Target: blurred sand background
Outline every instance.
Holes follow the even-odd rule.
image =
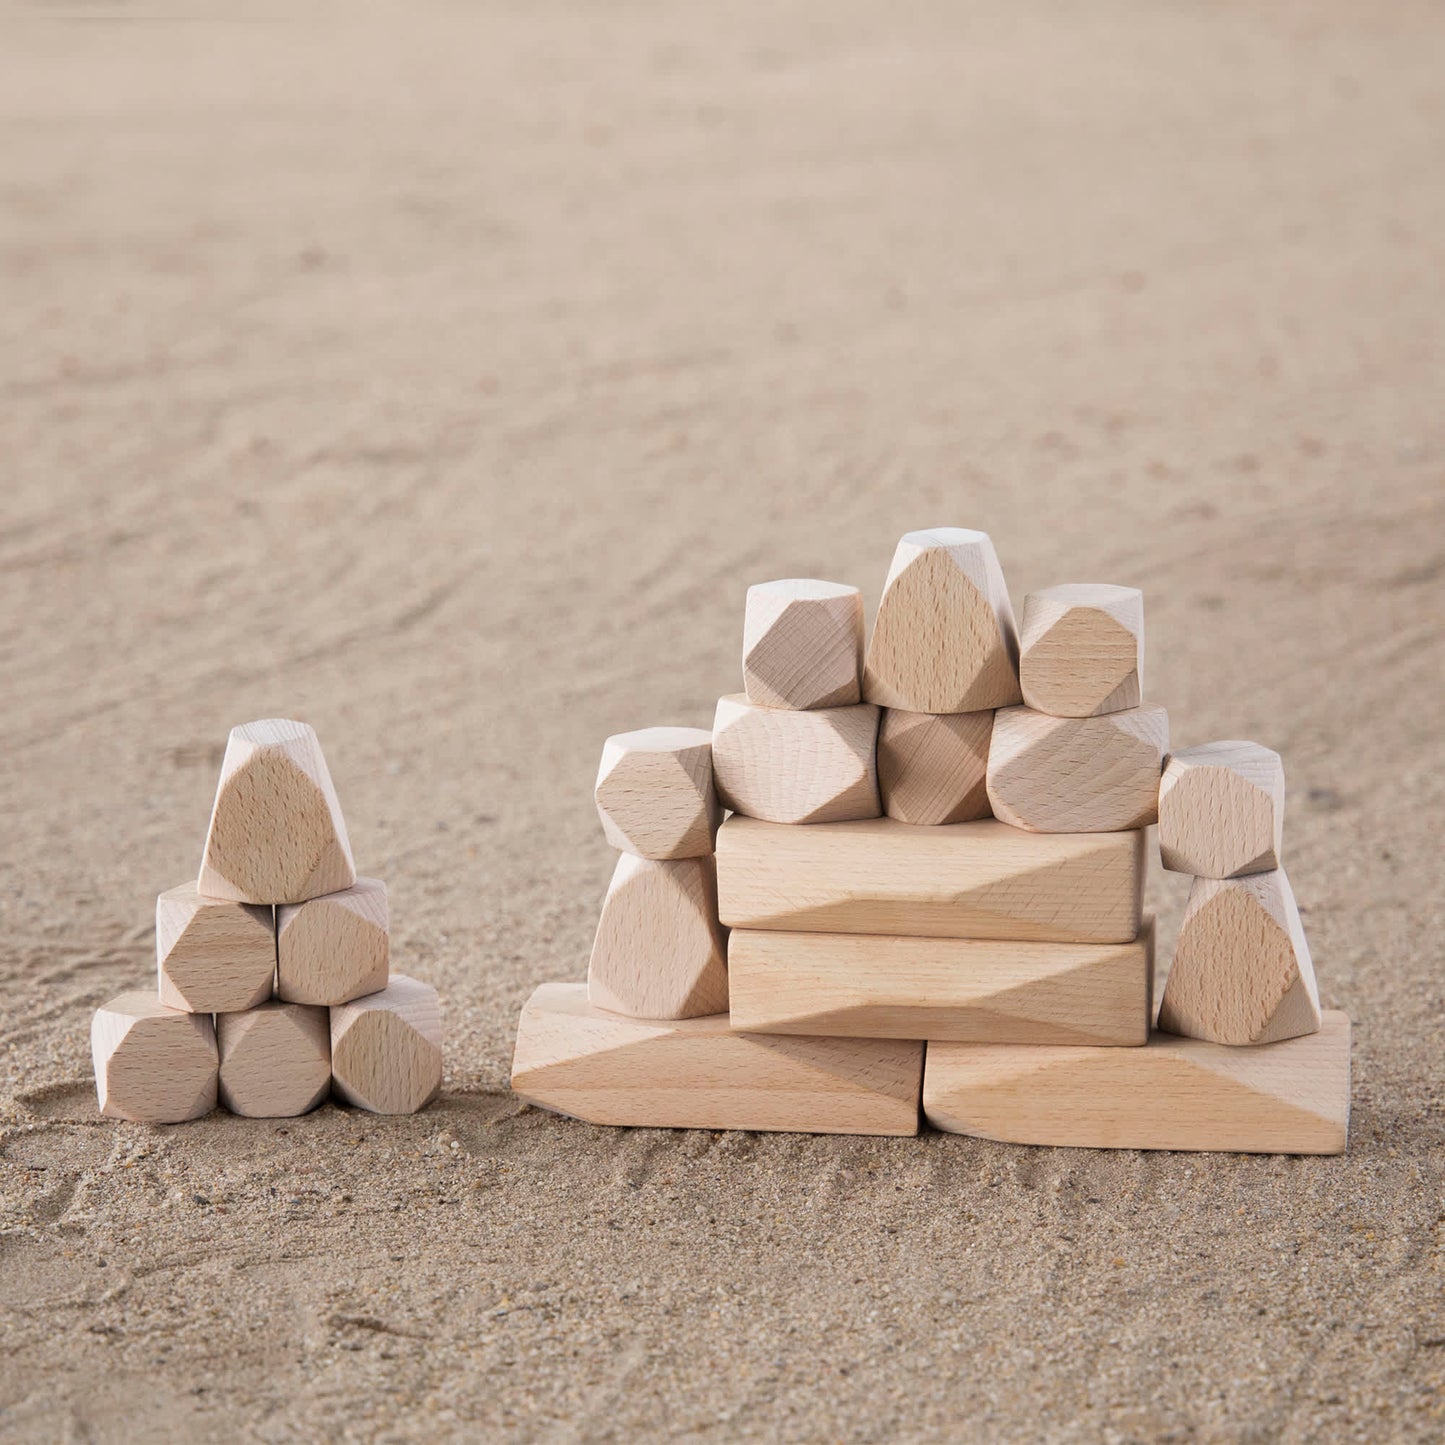
[[[0,561],[0,1435],[7,1439],[807,1439],[1314,1440],[1439,1438],[1445,1406],[1441,717],[1445,570],[1445,14],[1436,6],[785,4],[192,8],[24,5],[0,19],[4,295]],[[1015,595],[1060,580],[1114,580],[1146,589],[1150,695],[1170,706],[1176,744],[1244,735],[1281,749],[1290,781],[1286,852],[1327,1001],[1357,1020],[1352,1152],[1336,1160],[1026,1150],[934,1134],[907,1141],[600,1130],[517,1107],[506,1091],[515,1014],[537,982],[581,975],[611,863],[589,797],[602,738],[652,722],[709,723],[714,697],[737,687],[744,585],[783,574],[857,582],[873,607],[898,534],[937,523],[991,531]],[[227,728],[277,713],[314,722],[330,758],[361,868],[390,882],[397,966],[442,988],[449,1026],[446,1097],[413,1120],[324,1109],[302,1120],[148,1128],[97,1119],[86,1036],[92,1007],[151,974],[153,894],[194,873]],[[1155,880],[1167,947],[1186,885]]]

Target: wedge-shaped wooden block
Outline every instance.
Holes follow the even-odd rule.
[[[878,774],[884,813],[904,823],[937,825],[990,817],[986,785],[986,769],[994,715],[992,711],[937,715],[889,709],[883,713],[878,738]]]
[[[712,741],[714,775],[721,803],[738,813],[779,823],[813,823],[875,817],[881,813],[875,758],[879,709],[868,704],[800,711],[757,706],[739,694],[722,697],[717,704]]]
[[[859,703],[863,636],[863,605],[860,591],[854,587],[810,579],[787,579],[753,585],[747,591],[743,659],[744,690],[749,701],[768,707],[802,709],[839,706]]]
[[[198,1013],[226,1013],[250,1009],[271,996],[276,965],[275,917],[272,908],[201,897],[194,883],[184,884],[158,895],[156,910],[158,993],[160,1002],[171,1008]]]
[[[331,1056],[334,1094],[349,1104],[380,1114],[412,1114],[438,1094],[442,1077],[442,1031],[439,999],[435,988],[403,975],[394,975],[384,990],[330,1009]]]
[[[907,533],[898,544],[884,588],[865,662],[863,695],[866,700],[891,708],[928,713],[967,713],[1019,703],[1021,696],[1017,674],[1018,646],[1014,617],[1002,571],[988,534],[956,527]]]
[[[284,1001],[315,1005],[337,1005],[385,989],[389,975],[389,909],[385,883],[375,878],[360,878],[348,889],[277,909],[277,996]]]
[[[719,829],[717,857],[721,922],[732,927],[790,931],[1073,942],[1127,943],[1139,934],[1145,858],[1143,833],[1036,835],[989,820],[939,826],[912,826],[885,819],[795,828],[734,816]]]
[[[123,993],[102,1006],[93,1017],[91,1031],[92,1054],[100,1112],[106,1116],[139,1122],[170,1123],[194,1119],[211,1111],[216,1104],[218,1063],[215,1032],[211,1015],[167,1009],[148,989]]]
[[[1320,1026],[1321,1014],[1312,960],[1292,890],[1283,869],[1230,880],[1196,879],[1192,886],[1160,1008],[1159,1029],[1228,1045],[1261,1044],[1313,1032]]]
[[[662,726],[615,735],[606,740],[595,788],[595,800],[607,840],[613,847],[646,858],[663,859],[687,858],[711,853],[720,813],[713,782],[710,733],[704,729]]]
[[[1280,866],[1285,794],[1284,768],[1279,754],[1255,742],[1228,740],[1175,751],[1168,759],[1159,788],[1159,848],[1164,868],[1210,878],[1225,878],[1275,869]]]
[[[1137,941],[1121,944],[1040,943],[733,930],[729,938],[730,1017],[733,1029],[763,1033],[1028,1044],[1143,1045],[1148,1039],[1152,997],[1153,920],[1147,920]]]
[[[230,734],[208,832],[198,886],[201,895],[259,904],[292,903],[350,887],[356,876],[340,806],[316,735],[309,725],[288,720],[263,720],[236,727]]]
[[[1139,589],[1102,584],[1063,584],[1026,595],[1020,631],[1020,679],[1024,703],[1035,710],[1064,717],[1090,717],[1138,707],[1142,699],[1143,649],[1143,596]]]
[[[1346,1014],[1331,1011],[1317,1034],[1245,1050],[1157,1033],[1143,1049],[947,1044],[929,1044],[923,1091],[925,1117],[940,1130],[1021,1144],[1134,1149],[1195,1150],[1296,1154],[1339,1154],[1346,1149],[1350,1102],[1350,1022]]]
[[[994,816],[1017,827],[1047,833],[1102,832],[1140,828],[1156,821],[1160,776],[1168,746],[1168,717],[1164,707],[1150,705],[1092,718],[1059,718],[1021,706],[996,712],[988,760],[987,789]]]
[[[316,1107],[328,1096],[331,1080],[328,1009],[291,1003],[271,1002],[245,1013],[222,1015],[217,1021],[220,1104],[235,1115],[260,1118],[298,1116]]]
[[[527,1102],[597,1124],[847,1134],[908,1135],[916,1134],[923,1045],[917,1042],[862,1039],[804,1039],[734,1033],[725,1014],[668,1023],[624,1018],[590,1006],[581,984],[551,983],[539,987],[522,1010],[513,1065],[512,1088]]]

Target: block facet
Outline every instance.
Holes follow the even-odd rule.
[[[1143,596],[1139,589],[1101,584],[1064,584],[1029,594],[1025,599],[1020,634],[1020,678],[1024,704],[1038,711],[1064,717],[1090,717],[1138,707],[1142,699],[1143,651]]]
[[[899,822],[936,826],[991,816],[986,785],[986,769],[994,715],[992,711],[937,715],[889,709],[883,713],[879,732],[877,762],[884,813]]]
[[[1273,870],[1280,866],[1285,793],[1284,768],[1279,754],[1254,742],[1230,740],[1175,751],[1168,759],[1159,788],[1159,842],[1161,861],[1166,869],[1217,879]]]
[[[439,1000],[435,988],[403,975],[395,975],[384,990],[330,1009],[331,1052],[334,1094],[347,1103],[380,1114],[412,1114],[426,1105],[439,1091],[442,1075],[442,1032]]]
[[[863,640],[863,604],[858,588],[812,579],[787,579],[753,585],[747,591],[743,659],[744,690],[749,702],[775,708],[808,709],[858,704]]]
[[[186,883],[158,895],[156,913],[158,997],[166,1007],[197,1013],[228,1013],[251,1008],[271,997],[276,964],[275,917],[272,908],[200,897],[194,883]]]
[[[95,1012],[91,1029],[92,1054],[100,1112],[109,1117],[149,1123],[183,1122],[209,1113],[216,1104],[218,1063],[215,1033],[211,1015],[168,1009],[148,990],[138,990],[118,995]]]
[[[220,1103],[229,1111],[240,1116],[261,1118],[298,1116],[318,1106],[329,1094],[331,1079],[328,1011],[324,1008],[272,1001],[246,1013],[221,1015],[217,1023]]]
[[[711,853],[720,813],[713,782],[710,733],[702,728],[655,727],[611,736],[605,743],[595,789],[595,799],[607,840],[614,848],[651,859],[680,859]]]
[[[312,1005],[337,1005],[386,988],[389,975],[389,910],[385,883],[375,878],[359,878],[352,887],[277,910],[277,996],[284,1001]]]

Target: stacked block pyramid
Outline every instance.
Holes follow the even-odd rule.
[[[442,1078],[442,1040],[439,998],[431,986],[391,972],[386,884],[356,875],[341,809],[315,732],[304,723],[269,719],[234,728],[229,737],[198,878],[159,895],[156,910],[158,989],[127,992],[101,1006],[92,1020],[92,1051],[101,1113],[134,1121],[169,1123],[199,1118],[220,1104],[237,1115],[286,1118],[305,1113],[331,1095],[353,1106],[390,1115],[415,1112],[436,1095]]]
[[[1022,1144],[1336,1154],[1347,1144],[1351,1024],[1341,1012],[1322,1012],[1307,942],[1282,866],[1283,770],[1278,753],[1235,740],[1171,751],[1167,712],[1145,698],[1143,596],[1133,587],[1071,583],[1028,595],[1017,623],[993,544],[985,532],[946,528],[907,534],[897,547],[865,654],[862,597],[855,587],[797,578],[749,588],[744,623],[743,692],[719,699],[713,730],[654,727],[607,739],[595,794],[605,833],[620,855],[603,907],[585,983],[544,983],[522,1009],[513,1066],[513,1090],[536,1105],[603,1125],[911,1135],[922,1126]],[[1154,925],[1142,907],[1154,823],[1163,866],[1195,878],[1155,1021]]]

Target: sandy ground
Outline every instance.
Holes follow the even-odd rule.
[[[1442,589],[1445,585],[1445,16],[1434,6],[727,5],[629,4],[198,12],[33,5],[0,19],[4,290],[0,606],[0,1436],[9,1439],[243,1438],[1316,1440],[1440,1438],[1445,1380],[1441,820]],[[901,1141],[600,1130],[518,1107],[506,1090],[515,1014],[537,982],[580,975],[610,863],[589,799],[601,739],[650,722],[708,723],[715,696],[736,688],[744,584],[782,574],[855,580],[874,605],[898,533],[936,523],[989,529],[1014,590],[1088,577],[1147,589],[1151,696],[1171,707],[1176,743],[1249,735],[1283,750],[1291,783],[1286,848],[1327,1000],[1357,1020],[1352,1151],[1335,1161],[1030,1150],[936,1135]],[[390,881],[398,964],[442,987],[449,1020],[445,1097],[413,1120],[324,1109],[302,1120],[143,1128],[96,1117],[86,1040],[90,1010],[152,968],[152,895],[193,874],[227,727],[278,712],[312,720],[326,745],[362,868]],[[1183,890],[1157,881],[1167,941]]]

